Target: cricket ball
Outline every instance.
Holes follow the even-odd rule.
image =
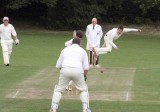
[[[100,73],[103,73],[103,70],[100,70]]]

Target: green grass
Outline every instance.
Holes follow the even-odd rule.
[[[99,70],[95,69],[90,69],[87,82],[91,96],[90,106],[93,112],[159,112],[160,108],[160,74],[160,62],[159,60],[160,54],[159,50],[160,48],[159,44],[160,40],[160,36],[148,35],[141,35],[127,34],[115,42],[121,50],[117,51],[113,49],[112,53],[105,55],[100,55],[100,63],[104,70],[104,74],[100,74]],[[59,55],[61,51],[64,47],[64,42],[70,39],[72,35],[71,32],[61,32],[39,31],[19,31],[18,34],[20,41],[20,46],[14,46],[13,53],[11,59],[11,66],[7,67],[3,66],[2,54],[0,57],[0,112],[47,112],[49,111],[53,89],[58,80],[59,72],[55,67],[56,62]],[[81,104],[80,100],[69,100],[65,99],[68,97],[65,93],[60,104],[58,112],[81,112]],[[86,39],[84,37],[82,47],[85,48],[86,43]],[[20,91],[18,95],[14,98],[13,98],[18,90]],[[127,100],[126,93],[128,93],[129,97]],[[75,98],[79,98],[78,94]]]

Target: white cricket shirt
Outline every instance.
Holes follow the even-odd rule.
[[[12,40],[12,35],[15,36],[17,36],[17,34],[13,26],[14,25],[9,24],[6,26],[3,24],[1,24],[0,27],[0,34],[1,40]]]
[[[88,70],[89,69],[89,65],[88,58],[86,51],[78,45],[77,44],[73,44],[69,46],[64,48],[61,53],[57,62],[56,67],[59,68],[76,68],[84,70]]]
[[[93,27],[93,24],[89,24],[91,25],[88,25],[86,29],[86,34],[85,32],[87,40],[87,45],[86,49],[89,50],[89,48],[96,47],[94,48],[100,47],[100,39],[102,38],[103,34],[101,26],[97,24]]]
[[[121,35],[117,34],[117,28],[113,28],[113,29],[107,32],[106,35],[108,37],[112,40],[116,40],[117,39],[124,33],[130,32],[133,31],[138,31],[138,29],[134,29],[124,28],[121,34],[119,34]]]
[[[110,43],[114,48],[118,48],[117,47],[113,42],[113,40],[115,40],[119,38],[122,34],[133,31],[137,32],[139,30],[137,29],[124,28],[121,34],[117,34],[117,29],[119,28],[114,28],[110,30],[106,33],[106,34],[104,38],[105,39],[108,41],[110,41]]]
[[[73,38],[69,40],[70,41],[65,42],[65,46],[69,46],[72,45]]]

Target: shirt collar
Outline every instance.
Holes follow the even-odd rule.
[[[80,46],[77,44],[72,44],[72,46]]]

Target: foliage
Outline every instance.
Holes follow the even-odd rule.
[[[154,7],[158,8],[160,11],[160,0],[134,0],[135,3],[139,4],[139,7],[144,11],[142,12],[147,13],[147,9],[148,10]]]
[[[7,5],[6,6],[7,8],[12,9],[18,9],[29,6],[30,5],[33,3],[40,3],[44,4],[49,7],[53,7],[56,3],[57,0],[5,0],[8,1]]]
[[[125,23],[129,23],[133,24],[136,23],[140,24],[145,23],[148,21],[152,21],[149,23],[159,22],[160,20],[160,0],[1,0],[0,3],[0,17],[2,17],[7,15],[16,19],[18,18],[24,20],[24,18],[35,23],[36,24],[40,24],[44,26],[49,29],[69,30],[70,29],[80,29],[85,28],[87,24],[89,24],[92,18],[94,17],[98,18],[98,23],[102,24],[103,23],[119,23],[123,24]]]

